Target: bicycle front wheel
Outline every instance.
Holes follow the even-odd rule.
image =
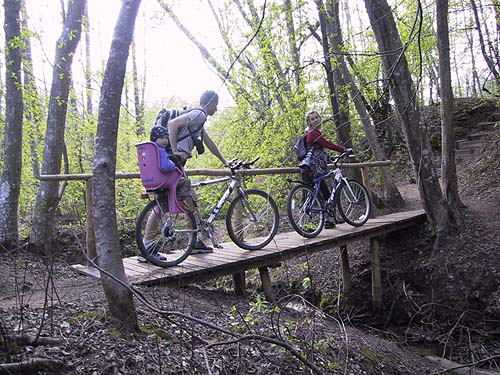
[[[228,209],[226,220],[226,224],[229,236],[236,245],[247,250],[257,250],[263,248],[272,240],[278,229],[279,221],[279,215],[277,206],[273,199],[264,191],[253,189],[245,192],[237,196],[231,203]]]
[[[168,267],[176,265],[182,262],[190,253],[196,240],[197,229],[194,216],[191,212],[172,214],[168,212],[168,202],[166,198],[160,198],[149,202],[140,214],[137,220],[135,233],[137,245],[144,258],[155,265],[162,267]]]
[[[296,232],[302,236],[308,238],[314,238],[322,231],[325,221],[325,217],[323,208],[321,202],[318,197],[315,197],[314,191],[311,187],[301,184],[293,187],[288,196],[287,201],[287,212],[290,223]]]
[[[370,215],[371,209],[371,204],[369,195],[365,187],[360,183],[354,180],[348,180],[347,185],[344,180],[340,185],[336,193],[336,203],[340,214],[347,223],[353,226],[361,226],[366,223]]]

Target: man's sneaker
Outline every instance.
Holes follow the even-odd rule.
[[[161,261],[165,261],[168,259],[162,255],[158,255],[159,249],[158,241],[154,240],[149,241],[143,240],[144,245],[146,249],[152,256]],[[145,257],[141,255],[137,255],[136,260],[139,262],[143,263],[147,263],[148,261]]]
[[[161,243],[157,240],[152,240],[148,241],[144,240],[144,244],[146,249],[149,253],[156,255],[161,249],[161,253],[167,254],[172,252],[172,249],[170,248],[165,249],[164,247],[162,250],[164,243]]]
[[[325,229],[331,229],[336,227],[336,226],[335,222],[331,221],[327,221],[325,224]]]
[[[206,245],[200,240],[197,240],[195,243],[193,250],[192,249],[191,254],[205,253],[209,253],[213,252],[213,248]]]

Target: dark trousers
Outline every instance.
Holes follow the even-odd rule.
[[[303,168],[300,173],[302,181],[303,181],[312,186],[314,186],[313,181],[314,176],[313,171],[309,168]],[[324,179],[320,183],[320,189],[322,197],[326,202],[329,199],[330,195],[330,190],[327,185]]]

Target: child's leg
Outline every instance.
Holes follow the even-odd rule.
[[[161,219],[158,215],[161,215],[159,211],[160,211],[158,205],[154,211],[150,214],[147,220],[145,230],[144,236],[143,238],[144,242],[145,242],[149,241],[154,240],[158,233],[159,223]]]

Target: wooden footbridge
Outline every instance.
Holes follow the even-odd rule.
[[[344,294],[348,294],[351,287],[351,276],[347,248],[348,243],[363,239],[370,240],[372,275],[372,302],[375,310],[381,309],[382,295],[379,240],[387,234],[423,223],[426,219],[424,210],[397,213],[371,218],[364,226],[357,228],[342,223],[333,229],[326,229],[315,239],[306,239],[293,232],[277,234],[270,244],[263,249],[255,251],[242,250],[232,243],[224,243],[222,249],[215,249],[213,253],[191,255],[179,265],[171,268],[160,268],[148,263],[139,263],[134,256],[123,260],[124,268],[129,281],[133,284],[147,284],[170,283],[184,284],[232,274],[236,293],[241,294],[245,292],[245,270],[259,269],[264,292],[269,301],[274,298],[272,285],[267,268],[279,266],[281,262],[299,256],[337,247],[339,248],[342,267]],[[56,181],[85,180],[86,184],[87,229],[86,243],[88,258],[95,259],[97,255],[91,211],[92,203],[92,174],[84,175],[42,175],[39,180]],[[365,186],[370,192],[367,168],[376,167],[388,167],[391,161],[377,161],[375,162],[344,164],[340,167],[359,169]],[[246,176],[285,174],[298,174],[300,168],[272,168],[270,169],[253,169],[236,172]],[[225,176],[231,173],[227,170],[187,170],[188,176]],[[81,265],[74,265],[73,268],[79,272],[95,277],[100,277],[97,269]],[[139,179],[139,173],[116,173],[115,179]]]
[[[417,210],[390,214],[371,218],[363,227],[353,227],[347,224],[341,224],[333,229],[324,229],[317,238],[306,239],[294,232],[281,233],[275,236],[274,240],[263,249],[254,251],[243,250],[232,243],[224,243],[222,249],[214,249],[213,253],[191,255],[178,266],[167,268],[158,267],[148,263],[139,263],[135,257],[130,257],[123,260],[126,275],[132,284],[147,284],[170,283],[183,284],[232,274],[236,292],[243,293],[245,286],[244,274],[246,270],[259,269],[263,287],[266,297],[271,300],[274,298],[268,267],[273,267],[284,261],[301,255],[314,253],[339,246],[341,253],[344,289],[347,294],[351,286],[351,276],[349,268],[348,254],[346,245],[350,242],[369,238],[371,247],[372,281],[372,297],[374,308],[378,309],[381,303],[382,294],[380,270],[380,250],[379,239],[390,233],[423,223],[426,218],[423,210]],[[79,272],[99,278],[99,273],[95,268],[78,265],[72,267]]]

